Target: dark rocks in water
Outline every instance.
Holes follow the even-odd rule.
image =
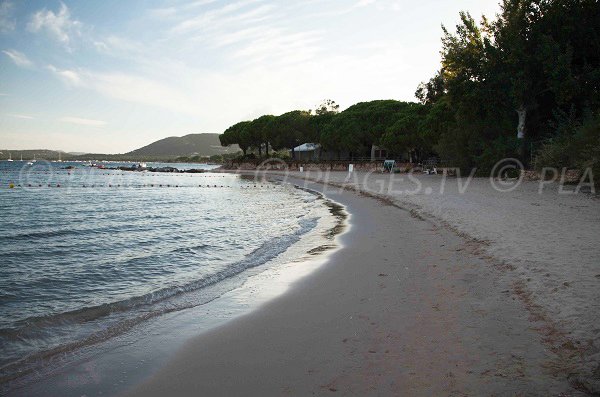
[[[139,169],[135,166],[128,167],[122,166],[115,168],[122,171],[136,171]],[[115,169],[113,168],[108,168],[111,169]]]
[[[67,170],[75,169],[77,167],[70,165],[63,168]]]
[[[196,169],[180,170],[174,167],[168,167],[170,166],[162,167],[140,167],[139,165],[135,165],[130,167],[125,166],[121,166],[116,168],[110,168],[112,169],[124,171],[145,171],[161,173],[203,173],[207,170],[200,169]]]
[[[163,167],[155,168],[149,167],[151,168],[146,169],[151,172],[171,173],[176,173],[180,172],[177,168],[173,167]]]

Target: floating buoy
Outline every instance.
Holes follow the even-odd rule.
[[[10,183],[9,186],[10,189],[13,189],[15,187],[13,183]]]

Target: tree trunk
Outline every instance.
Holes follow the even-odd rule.
[[[242,148],[244,158],[247,154],[247,148]]]
[[[294,148],[291,149],[292,153],[292,160],[295,160],[295,152]]]
[[[266,156],[268,159],[269,155],[269,142],[267,141],[265,146],[266,150],[265,148],[266,152]]]
[[[520,143],[519,151],[519,155],[520,159],[523,163],[523,164],[527,164],[527,158],[526,151],[527,153],[525,137],[526,129],[526,121],[527,111],[525,106],[521,105],[517,111],[519,119],[518,121],[517,136]]]
[[[526,109],[522,104],[519,109],[516,110],[517,113],[519,118],[517,132],[517,138],[519,139],[523,139],[525,135],[526,129],[526,119],[527,111]]]
[[[262,158],[262,144],[259,144],[258,148],[259,154],[259,158]]]

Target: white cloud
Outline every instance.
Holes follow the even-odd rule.
[[[318,53],[319,49],[318,44],[321,40],[321,36],[319,32],[314,32],[286,33],[277,29],[267,32],[263,32],[263,34],[241,49],[234,53],[234,57],[247,63],[254,64],[267,61],[271,65],[278,65],[293,64],[310,60]]]
[[[10,1],[4,1],[0,3],[0,32],[5,33],[9,32],[15,29],[16,25],[16,22],[13,16],[13,12],[14,6]]]
[[[169,30],[166,41],[177,41],[178,48],[182,51],[192,53],[203,47],[215,54],[237,70],[262,62],[270,67],[313,59],[322,49],[322,43],[325,30],[307,29],[299,30],[291,25],[299,23],[288,16],[297,14],[299,5],[295,4],[269,3],[264,5],[264,0],[241,0],[223,6],[198,13],[198,14],[180,10],[179,22]]]
[[[154,80],[120,72],[103,73],[86,70],[61,70],[49,64],[48,69],[67,85],[76,88],[82,88],[92,90],[110,98],[162,108],[181,113],[192,114],[197,111],[197,107],[193,100],[184,93],[185,89],[179,89]]]
[[[33,67],[34,65],[32,61],[28,59],[28,57],[24,54],[20,52],[13,49],[10,49],[6,50],[1,51],[10,58],[17,66],[24,67]]]
[[[66,46],[66,48],[70,50],[73,37],[82,35],[81,34],[82,23],[77,20],[72,19],[68,8],[65,4],[61,2],[59,11],[55,14],[53,11],[44,9],[37,12],[33,15],[27,27],[29,31],[34,32],[44,31],[53,38]]]
[[[59,69],[52,65],[47,65],[47,69],[51,71],[61,80],[66,84],[70,86],[82,86],[82,80],[80,75],[78,72],[71,70],[63,70]]]
[[[114,35],[110,35],[100,40],[92,41],[98,51],[110,55],[122,55],[131,60],[132,55],[138,55],[146,48],[142,44],[132,40]]]
[[[58,119],[59,121],[74,124],[89,126],[103,126],[107,124],[105,121],[83,118],[66,116]]]
[[[29,120],[30,119],[34,119],[34,117],[29,115],[19,114],[9,114],[10,117],[21,119],[25,119]]]
[[[149,10],[148,10],[147,14],[152,18],[161,19],[171,18],[177,15],[177,8],[173,7],[166,7],[164,8],[157,8]]]
[[[182,12],[190,11],[218,1],[220,0],[197,0],[199,1],[188,2],[175,6],[171,6],[156,8],[152,8],[146,11],[146,16],[152,18],[161,20],[168,19],[173,19],[177,18],[180,14]]]
[[[367,6],[375,3],[377,1],[375,0],[359,0],[355,5],[356,8],[359,8]]]
[[[244,19],[253,18],[272,9],[273,5],[265,5],[254,9],[248,12],[240,14],[235,13],[255,3],[263,1],[261,0],[242,0],[237,2],[228,4],[220,8],[214,9],[186,19],[180,22],[170,30],[175,34],[183,34],[193,32],[193,31],[214,29],[217,25],[221,25],[233,21],[242,22]]]
[[[185,94],[184,90],[151,79],[118,72],[114,73],[99,73],[89,72],[86,77],[85,85],[89,88],[109,97],[125,101],[143,104],[171,110],[180,113],[194,114],[197,110],[197,106],[191,98]]]

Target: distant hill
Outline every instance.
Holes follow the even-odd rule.
[[[25,150],[18,150],[0,149],[0,160],[5,160],[11,158],[16,161],[21,159],[26,160],[30,160],[34,159],[41,160],[56,160],[60,158],[64,160],[73,157],[72,154],[66,153],[62,151],[49,150],[45,149]]]
[[[75,160],[84,161],[88,160],[141,161],[174,161],[179,157],[207,157],[215,155],[234,154],[240,151],[239,146],[222,147],[218,138],[219,134],[190,134],[182,137],[171,137],[160,140],[125,154],[117,154],[83,153],[58,151],[42,149],[34,150],[16,150],[0,149],[0,160],[6,160],[10,157],[14,160],[18,160],[22,157],[24,161],[34,159],[42,160]]]
[[[203,134],[191,134],[180,137],[170,137],[159,140],[148,145],[125,154],[126,155],[135,157],[142,156],[157,156],[161,157],[182,156],[210,156],[220,154],[235,153],[240,150],[236,144],[229,147],[222,147],[218,138],[219,134],[213,134],[205,133]]]

